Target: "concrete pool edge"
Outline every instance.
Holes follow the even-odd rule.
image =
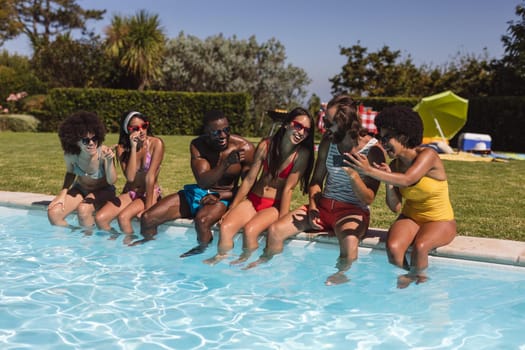
[[[518,266],[525,267],[525,242],[465,236],[458,236],[448,245],[437,249],[431,252],[432,256],[476,261]],[[21,192],[0,191],[0,205],[2,205],[25,208],[36,208],[45,209],[47,205],[54,196],[49,195]],[[370,228],[366,237],[361,243],[361,247],[369,248],[379,250],[385,250],[384,240],[387,230],[375,228]],[[324,233],[299,233],[295,239],[326,243],[337,244],[337,239]],[[179,219],[169,223],[170,225],[179,226],[192,226],[192,220],[186,219]]]

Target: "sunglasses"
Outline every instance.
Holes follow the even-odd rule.
[[[227,135],[227,136],[230,135],[231,128],[228,126],[223,129],[215,130],[210,131],[210,135],[214,137],[218,137],[223,133]]]
[[[375,136],[381,144],[385,145],[386,144],[393,138],[394,138],[395,135],[390,134],[386,134],[383,136],[377,135]]]
[[[136,132],[140,130],[147,130],[149,127],[149,122],[144,122],[142,125],[138,126],[128,126],[127,128],[129,132]]]
[[[96,144],[98,141],[98,136],[94,136],[90,138],[88,137],[84,137],[80,139],[83,145],[89,145],[91,141]]]
[[[304,131],[305,133],[309,133],[311,129],[306,127],[302,124],[296,121],[292,121],[291,124],[293,128],[297,131],[305,130]]]

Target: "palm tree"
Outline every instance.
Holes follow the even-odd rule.
[[[106,51],[110,56],[115,57],[119,57],[121,52],[124,48],[124,38],[127,36],[129,27],[126,23],[125,19],[118,15],[114,15],[111,22],[111,25],[105,28],[106,40]]]
[[[138,83],[137,89],[141,91],[148,87],[152,81],[161,74],[160,65],[165,46],[166,38],[157,15],[151,15],[145,10],[140,10],[137,14],[131,17],[122,17],[115,15],[112,19],[111,25],[105,30],[106,36],[106,52],[111,56],[117,59],[121,67],[127,71]]]

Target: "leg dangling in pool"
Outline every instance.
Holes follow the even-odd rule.
[[[222,253],[217,253],[216,255],[211,258],[203,260],[203,263],[207,264],[212,266],[215,265],[229,256],[228,255],[227,253],[220,254]]]
[[[337,285],[349,282],[350,280],[345,272],[351,268],[352,262],[356,259],[350,259],[346,257],[339,257],[337,260],[336,267],[338,270],[337,272],[331,275],[326,279],[325,284],[328,286]]]
[[[209,245],[213,240],[213,238],[207,243],[201,243],[197,246],[180,255],[180,258],[183,258],[188,257],[193,255],[197,255],[202,253],[207,249]]]
[[[400,275],[397,280],[397,287],[401,289],[403,289],[409,286],[412,282],[416,282],[416,284],[425,283],[428,279],[427,274],[426,276],[425,270],[420,270],[418,271],[412,271],[407,274]]]
[[[256,249],[243,249],[243,251],[239,258],[234,260],[230,262],[230,265],[238,265],[243,263],[249,259],[252,254],[255,250]]]
[[[337,285],[349,282],[350,280],[344,271],[338,271],[327,278],[325,282],[325,285],[330,286]]]
[[[112,227],[111,228],[108,232],[110,235],[108,239],[109,240],[116,240],[121,234],[121,232]]]
[[[137,240],[129,243],[128,246],[134,246],[141,245],[147,242],[155,239],[154,236],[149,237],[149,236],[147,237],[142,238],[144,239]]]
[[[123,241],[123,242],[124,245],[128,245],[133,244],[134,240],[135,240],[139,237],[137,235],[131,234],[125,234]]]

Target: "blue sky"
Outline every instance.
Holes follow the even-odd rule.
[[[515,9],[520,0],[290,0],[128,0],[124,1],[92,0],[77,0],[85,8],[107,10],[104,20],[87,24],[98,33],[108,24],[113,14],[132,15],[142,8],[158,15],[168,37],[175,37],[181,32],[203,38],[221,33],[228,37],[236,35],[238,39],[247,39],[254,34],[259,44],[274,37],[285,46],[289,63],[304,69],[312,80],[312,84],[308,87],[309,95],[315,93],[325,101],[330,98],[330,84],[328,80],[340,71],[346,60],[339,53],[339,46],[349,47],[359,42],[361,46],[368,48],[368,52],[375,52],[386,44],[392,50],[400,50],[404,58],[410,55],[417,65],[426,64],[438,66],[451,61],[457,53],[481,55],[486,47],[490,58],[500,58],[504,52],[500,36],[505,34],[510,20],[516,20]],[[3,46],[11,52],[30,54],[29,45],[25,39],[8,42]]]

